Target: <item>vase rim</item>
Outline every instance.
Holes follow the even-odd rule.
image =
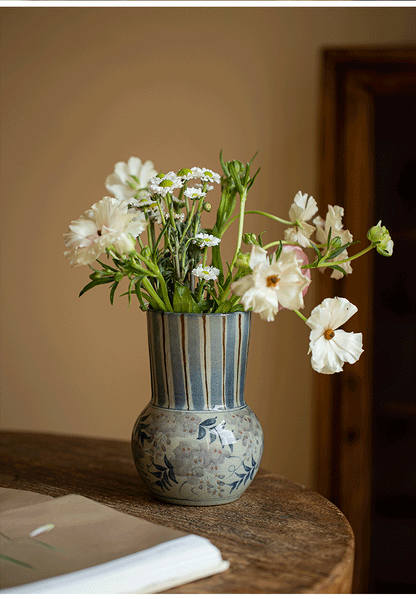
[[[209,316],[207,317],[216,316],[227,316],[235,314],[251,314],[251,310],[247,311],[238,311],[223,313],[222,312],[218,313],[207,313],[203,312],[199,313],[183,312],[175,312],[156,310],[146,310],[146,313],[163,314],[175,315],[198,316]]]

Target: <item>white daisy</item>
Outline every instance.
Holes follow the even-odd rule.
[[[202,198],[206,196],[206,192],[203,192],[201,188],[193,187],[188,187],[182,194],[189,198],[195,200]]]
[[[149,188],[152,193],[162,195],[160,196],[165,197],[167,193],[172,193],[176,189],[183,187],[183,182],[181,178],[176,175],[177,174],[172,171],[165,175],[153,177],[149,182]]]
[[[219,183],[221,182],[221,178],[219,174],[209,169],[203,168],[199,170],[202,171],[200,175],[201,180],[203,181]]]
[[[195,235],[194,242],[198,244],[201,247],[210,247],[218,245],[221,242],[220,238],[214,236],[206,233],[197,233],[199,234]]]
[[[220,272],[218,268],[210,266],[204,266],[200,264],[190,272],[195,276],[207,280],[216,280]]]

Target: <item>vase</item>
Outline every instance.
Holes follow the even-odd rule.
[[[147,311],[147,320],[152,396],[150,402],[136,420],[132,435],[132,451],[136,468],[146,484],[157,498],[170,503],[194,506],[218,505],[235,501],[251,483],[259,467],[263,450],[263,432],[256,415],[245,403],[244,392],[252,312],[217,314],[174,313]]]

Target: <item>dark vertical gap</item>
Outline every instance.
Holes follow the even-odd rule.
[[[374,255],[374,320],[377,324],[374,333],[373,354],[372,489],[369,593],[411,593],[416,591],[416,335],[416,287],[412,267],[416,237],[416,153],[415,142],[416,120],[416,94],[377,96],[375,104],[375,195],[376,219],[388,228],[395,243],[392,259]]]

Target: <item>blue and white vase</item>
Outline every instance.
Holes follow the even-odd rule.
[[[169,503],[199,506],[216,505],[235,501],[251,483],[259,467],[263,450],[263,432],[257,417],[244,401],[244,392],[251,322],[251,312],[219,314],[172,313],[149,311],[147,317],[152,393],[152,399],[136,421],[132,435],[132,451],[137,470],[155,496]]]

